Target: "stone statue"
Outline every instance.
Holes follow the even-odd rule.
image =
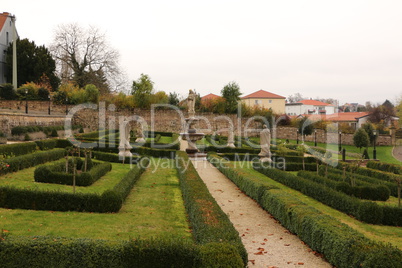
[[[120,137],[119,152],[119,156],[125,157],[126,156],[130,156],[132,155],[130,151],[132,148],[129,141],[130,141],[130,133],[131,129],[129,121],[128,122],[125,118],[120,127],[120,133],[121,133]]]
[[[261,152],[257,155],[260,156],[260,161],[263,162],[272,162],[270,148],[271,135],[270,131],[267,126],[267,125],[263,124],[263,129],[260,134],[260,138]]]
[[[142,121],[141,123],[140,121],[139,126],[137,133],[137,139],[134,141],[137,143],[144,143],[146,142],[144,138],[144,131]]]
[[[228,131],[228,142],[227,147],[234,148],[235,148],[234,141],[234,130],[233,126],[231,126]]]
[[[195,105],[196,95],[190,88],[189,93],[187,100],[188,111],[189,117],[194,117],[195,113]]]

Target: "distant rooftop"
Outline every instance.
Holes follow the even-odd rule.
[[[245,96],[240,99],[257,98],[261,98],[278,99],[286,99],[285,97],[269,92],[262,90],[260,90]]]

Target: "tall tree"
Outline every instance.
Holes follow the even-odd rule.
[[[354,145],[360,149],[360,152],[362,147],[367,147],[369,144],[369,137],[367,133],[363,128],[359,128],[355,133],[353,136],[353,139]]]
[[[103,93],[109,92],[111,87],[119,81],[115,81],[115,77],[120,77],[121,73],[118,62],[119,56],[118,52],[109,46],[105,35],[98,29],[92,26],[85,30],[76,24],[67,24],[65,25],[60,25],[56,31],[51,49],[53,54],[56,59],[61,77],[64,83],[74,81],[81,89],[87,84],[93,84]]]
[[[149,76],[145,74],[141,74],[140,78],[136,81],[133,81],[132,88],[132,95],[134,96],[135,106],[141,108],[149,108],[150,106],[150,102],[151,96],[153,92],[153,87],[154,83]]]
[[[175,92],[170,92],[168,98],[168,103],[171,105],[177,106],[179,103],[180,102],[178,94]]]
[[[30,82],[41,84],[44,77],[46,77],[51,87],[51,89],[56,90],[60,82],[60,81],[56,74],[56,63],[49,51],[45,46],[37,46],[34,41],[30,41],[26,38],[22,40],[18,39],[16,44],[17,50],[17,67],[18,73],[17,82],[18,86]],[[7,81],[12,82],[12,45],[11,43],[7,50],[6,60],[7,70]]]
[[[226,100],[225,111],[227,113],[236,113],[238,104],[239,99],[240,101],[240,96],[241,94],[239,85],[236,82],[232,81],[225,85],[221,91],[221,93],[222,97]]]

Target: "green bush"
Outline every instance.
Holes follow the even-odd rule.
[[[310,181],[304,178],[298,177],[292,174],[282,171],[270,168],[266,168],[257,163],[254,163],[254,169],[271,178],[287,186],[315,199],[320,202],[345,213],[353,216],[362,221],[368,221],[368,223],[372,223],[373,219],[366,215],[363,215],[359,210],[365,208],[361,208],[363,202],[367,202],[356,198],[327,187],[316,182]],[[384,213],[379,213],[378,216],[383,218],[377,223],[385,224],[391,222],[383,217]],[[383,210],[383,207],[371,201],[371,206],[375,207],[379,210]]]
[[[117,154],[94,151],[93,153],[93,157],[98,160],[102,161],[118,163],[122,163],[123,161],[124,160],[119,158],[122,158]],[[131,156],[133,157],[125,157],[124,162],[125,164],[136,163],[139,161],[140,157],[141,156],[135,155]]]
[[[129,241],[109,241],[77,238],[43,237],[12,237],[0,242],[0,258],[2,267],[59,267],[63,268],[74,267],[88,267],[111,268],[129,267],[148,268],[176,267],[180,268],[201,267],[196,265],[201,251],[193,243],[176,239],[150,239],[146,240],[138,239],[133,239]]]
[[[382,185],[367,185],[361,186],[352,186],[345,182],[333,180],[330,178],[326,178],[311,172],[299,171],[297,175],[311,181],[322,184],[328,187],[344,193],[350,195],[363,199],[371,200],[376,201],[385,201],[389,199],[390,194],[390,190],[386,187]]]
[[[0,145],[0,155],[9,156],[18,156],[32,153],[36,151],[37,146],[35,142],[27,142],[25,143],[20,143],[8,144]]]
[[[400,165],[391,164],[377,161],[369,161],[366,166],[369,168],[391,173],[398,174],[402,174],[402,169]]]
[[[206,244],[199,246],[199,267],[225,267],[230,268],[239,267],[244,267],[242,259],[238,253],[235,247],[227,243],[220,243],[214,242]]]
[[[56,147],[57,143],[58,142],[54,139],[49,139],[45,140],[35,141],[36,145],[38,146],[40,150],[47,150],[54,149]]]
[[[362,221],[372,224],[381,224],[383,221],[384,214],[383,212],[383,208],[372,202],[361,202],[358,208],[357,215],[358,218]]]
[[[96,212],[118,212],[127,196],[138,179],[141,175],[144,169],[143,167],[134,166],[128,173],[121,178],[120,182],[103,194],[101,193],[75,193],[52,191],[46,191],[27,189],[20,189],[5,186],[0,188],[0,207],[15,209],[49,210],[54,211],[63,211]],[[101,166],[102,164],[97,165]]]
[[[242,175],[240,171],[233,169],[215,155],[210,155],[209,160],[229,177],[240,189],[259,203],[261,207],[274,216],[287,229],[298,236],[315,251],[322,253],[329,262],[333,265],[340,268],[359,267],[385,267],[398,267],[402,260],[402,252],[395,247],[388,245],[373,242],[347,225],[332,217],[323,214],[314,208],[307,205],[292,195],[272,185],[266,180]],[[263,186],[267,187],[260,194],[256,195],[256,188],[262,189]],[[280,174],[285,172],[278,171]]]
[[[0,174],[4,174],[12,172],[16,172],[23,169],[31,167],[51,161],[57,160],[65,156],[65,149],[54,149],[47,151],[41,151],[33,153],[5,159],[5,162],[10,166],[5,170],[0,171]]]
[[[233,226],[228,217],[221,209],[209,192],[206,186],[198,174],[185,152],[177,152],[177,158],[176,160],[178,173],[184,201],[192,230],[196,243],[201,245],[213,242],[229,243],[236,248],[237,253],[240,255],[245,267],[247,264],[247,253],[236,230]],[[204,212],[207,208],[207,213]],[[234,255],[232,258],[236,258]]]
[[[332,167],[327,167],[327,175],[329,179],[340,181],[344,181],[350,184],[352,176],[354,181],[357,186],[366,186],[379,185],[387,187],[390,191],[390,195],[397,197],[398,196],[396,183],[381,180],[374,177],[371,177],[358,174],[349,172],[345,172],[345,178],[343,175],[343,171]],[[319,169],[319,173],[321,176],[325,176],[325,167],[320,165]],[[385,195],[382,197],[378,197],[383,201],[387,192],[384,188],[381,192]]]
[[[66,161],[62,160],[57,162],[43,165],[37,167],[34,172],[34,179],[36,182],[47,183],[51,183],[69,185],[73,185],[73,175],[71,172],[72,168],[69,168],[70,172],[66,174],[65,169]],[[111,170],[112,166],[110,163],[98,163],[86,172],[78,173],[76,174],[75,185],[80,186],[90,186]],[[79,158],[74,161],[77,165],[77,169],[81,171],[84,161]]]

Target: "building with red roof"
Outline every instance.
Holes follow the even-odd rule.
[[[15,16],[13,16],[9,13],[8,12],[7,12],[0,13],[0,68],[0,84],[6,83],[6,53],[3,52],[6,51],[13,40],[13,35],[15,20]],[[18,39],[18,34],[16,36]]]
[[[315,100],[302,100],[298,102],[294,103],[286,103],[285,107],[286,113],[289,116],[305,114],[332,114],[336,112],[336,106],[334,105]]]
[[[282,96],[266,91],[262,90],[261,90],[255,92],[245,96],[241,98],[241,101],[245,104],[250,107],[259,107],[268,109],[272,109],[273,112],[277,114],[284,114],[285,112],[285,102],[286,98]]]

